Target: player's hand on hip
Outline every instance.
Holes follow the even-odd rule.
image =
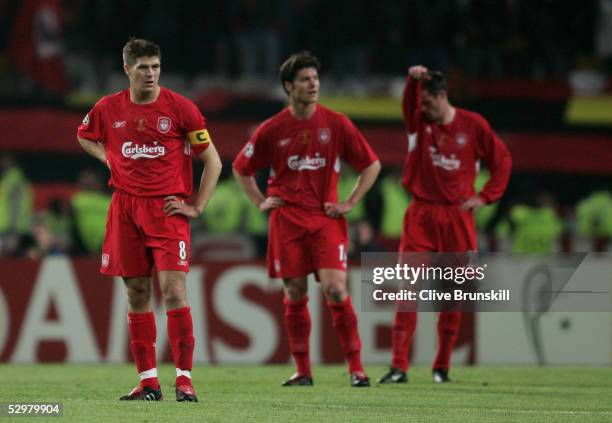
[[[485,203],[482,198],[478,196],[474,196],[465,201],[461,206],[462,210],[474,212],[485,205]]]
[[[410,67],[408,72],[411,77],[417,80],[423,79],[427,78],[428,68],[425,67],[421,65],[416,65],[418,66],[414,66]]]
[[[260,203],[259,202],[258,208],[263,212],[268,211],[268,210],[282,206],[284,202],[281,198],[277,197],[267,197],[265,200]]]
[[[341,203],[325,203],[324,208],[326,215],[334,218],[338,218],[348,213],[352,210],[353,206],[350,202],[343,202]]]
[[[175,196],[168,196],[164,198],[165,202],[164,207],[164,212],[170,216],[180,214],[191,218],[195,218],[199,216],[199,212],[195,208],[194,206],[185,203],[184,200],[179,198]]]

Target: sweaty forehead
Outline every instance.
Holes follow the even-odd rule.
[[[159,57],[155,56],[149,56],[147,57],[140,57],[136,59],[134,66],[138,67],[142,65],[146,66],[159,65],[160,61]]]
[[[315,76],[318,76],[318,73],[315,67],[309,67],[308,68],[304,68],[299,70],[296,75],[296,79],[307,78]]]

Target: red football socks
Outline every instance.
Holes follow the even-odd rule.
[[[168,336],[177,373],[176,382],[176,386],[187,385],[191,385],[191,374],[195,341],[193,335],[193,326],[190,307],[185,307],[167,311],[167,322]]]
[[[141,379],[140,386],[148,386],[159,390],[159,382],[157,377],[155,345],[156,341],[156,327],[154,313],[152,312],[140,313],[128,312],[128,323],[130,339],[130,349]]]
[[[450,360],[454,344],[458,336],[461,319],[461,312],[440,312],[438,319],[437,329],[438,335],[438,349],[436,357],[433,364],[433,369],[440,368],[446,369],[450,368]]]
[[[409,366],[409,354],[411,345],[417,322],[417,312],[411,311],[396,311],[392,331],[392,367],[399,369],[407,373]]]
[[[333,326],[338,336],[348,362],[349,372],[363,372],[363,368],[360,355],[361,347],[361,343],[358,331],[357,318],[351,303],[351,298],[350,296],[340,303],[328,302],[327,304],[331,311]]]
[[[309,352],[309,340],[311,329],[311,321],[309,311],[307,306],[308,298],[306,295],[302,300],[296,301],[292,301],[286,297],[284,299],[285,310],[284,321],[288,336],[290,350],[296,364],[298,374],[303,375],[311,376],[311,370]]]

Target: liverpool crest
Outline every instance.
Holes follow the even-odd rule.
[[[160,133],[168,133],[171,128],[171,119],[168,117],[159,117],[158,120],[157,124],[157,128]]]

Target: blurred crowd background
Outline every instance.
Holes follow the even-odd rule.
[[[285,99],[277,75],[279,64],[292,52],[308,49],[322,59],[322,103],[349,115],[381,155],[384,170],[371,193],[348,217],[351,224],[351,258],[358,260],[361,251],[395,251],[404,211],[411,200],[399,184],[405,145],[399,100],[407,68],[418,63],[448,72],[451,102],[482,113],[510,147],[516,168],[503,201],[480,211],[477,216],[482,250],[525,252],[579,251],[611,251],[612,227],[612,0],[468,0],[345,1],[293,0],[164,1],[160,0],[0,0],[0,255],[37,258],[50,254],[97,255],[100,250],[110,193],[106,185],[107,170],[79,149],[74,133],[83,116],[100,96],[126,88],[128,82],[122,71],[121,48],[131,34],[151,39],[162,47],[162,84],[192,98],[208,119],[211,134],[225,162],[223,175],[207,210],[193,225],[192,257],[198,260],[243,260],[265,256],[267,218],[248,202],[231,177],[231,161],[257,123],[282,109]],[[345,165],[339,188],[340,198],[347,196],[357,177]],[[489,175],[484,167],[475,183],[482,188]],[[257,176],[265,188],[266,174]],[[194,172],[202,171],[196,162]]]

